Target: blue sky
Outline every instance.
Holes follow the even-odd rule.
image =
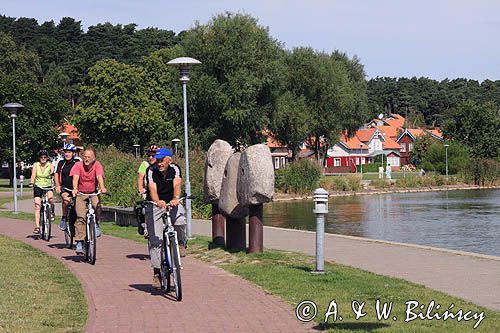
[[[351,56],[357,55],[365,66],[368,78],[379,76],[401,77],[424,76],[438,80],[464,77],[481,81],[485,79],[500,80],[500,44],[497,39],[500,32],[500,1],[488,0],[421,0],[417,1],[391,0],[301,0],[246,0],[178,0],[81,0],[77,1],[61,0],[42,1],[38,0],[1,0],[0,13],[12,17],[34,17],[41,23],[47,20],[54,20],[57,24],[63,16],[69,16],[81,21],[84,28],[99,23],[110,22],[114,24],[136,23],[141,28],[153,26],[177,32],[191,28],[196,20],[205,24],[213,15],[226,11],[246,13],[256,17],[261,25],[268,27],[271,35],[290,49],[296,46],[310,46],[317,50],[329,52],[338,49]]]

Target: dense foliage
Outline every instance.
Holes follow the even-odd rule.
[[[321,170],[317,162],[307,159],[302,159],[283,168],[276,170],[275,177],[275,187],[280,190],[286,193],[309,193],[314,190],[318,186],[321,174]]]

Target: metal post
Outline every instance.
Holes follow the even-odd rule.
[[[212,204],[212,242],[215,247],[225,246],[225,239],[224,224],[225,220],[224,215],[220,212],[218,204]]]
[[[448,156],[447,152],[449,145],[445,145],[445,156],[446,172],[445,170],[446,174],[445,180],[446,178],[446,184],[448,181]]]
[[[189,160],[188,130],[187,107],[187,81],[190,80],[181,78],[182,85],[183,89],[183,98],[184,120],[185,158],[186,178],[185,188],[187,196],[186,203],[186,220],[187,224],[186,229],[187,238],[190,239],[192,238],[192,222],[191,201],[190,197],[191,195],[191,191],[189,173]],[[187,72],[185,77],[187,78]]]
[[[249,253],[259,253],[263,252],[263,204],[259,204],[257,205],[250,205],[249,208]]]
[[[17,170],[16,157],[15,130],[15,120],[16,116],[14,113],[12,116],[13,140],[13,184],[14,204],[13,213],[16,214],[18,213],[17,204]]]
[[[23,194],[23,189],[24,175],[20,175],[20,195],[22,198]]]
[[[324,188],[319,188],[314,191],[314,202],[315,206],[313,211],[316,215],[316,273],[324,272],[324,232],[325,216],[328,212],[328,193]]]

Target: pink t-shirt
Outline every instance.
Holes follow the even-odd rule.
[[[78,191],[86,194],[93,193],[96,191],[98,183],[97,180],[97,176],[101,175],[104,179],[104,171],[102,166],[99,161],[95,161],[88,171],[86,169],[82,161],[78,161],[72,168],[70,172],[70,176],[79,175],[78,187]]]

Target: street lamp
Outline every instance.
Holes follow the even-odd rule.
[[[137,158],[139,154],[139,150],[140,146],[139,144],[134,144],[133,146],[135,149],[135,157]]]
[[[363,179],[363,171],[362,166],[363,162],[362,149],[362,145],[364,144],[360,143],[360,163],[361,175],[361,179]]]
[[[16,167],[17,169],[16,157],[15,122],[17,115],[18,110],[20,111],[24,106],[18,103],[8,103],[3,105],[3,108],[10,112],[12,120],[12,126],[13,148],[13,186],[14,202],[14,206],[13,213],[16,214],[18,213],[17,206],[17,172]]]
[[[179,68],[180,76],[180,81],[182,85],[183,91],[183,99],[184,121],[184,138],[185,154],[186,182],[185,187],[187,196],[186,201],[186,219],[187,225],[186,229],[187,239],[192,238],[191,207],[191,198],[190,200],[191,192],[189,175],[188,134],[187,105],[187,84],[189,80],[189,68],[194,65],[202,63],[194,58],[186,57],[179,57],[181,58],[176,58],[167,62],[167,66],[168,65],[174,66]]]
[[[59,137],[62,139],[63,143],[63,151],[66,145],[67,139],[69,136],[69,134],[65,132],[63,132],[59,134]],[[64,152],[62,152],[63,156],[64,158]]]
[[[445,149],[445,157],[446,173],[446,182],[448,182],[448,155],[447,151],[448,151],[449,144],[446,144],[444,145]]]
[[[178,150],[178,146],[180,142],[180,139],[176,139],[178,138],[172,140],[172,146],[174,150],[174,153],[177,159]]]

